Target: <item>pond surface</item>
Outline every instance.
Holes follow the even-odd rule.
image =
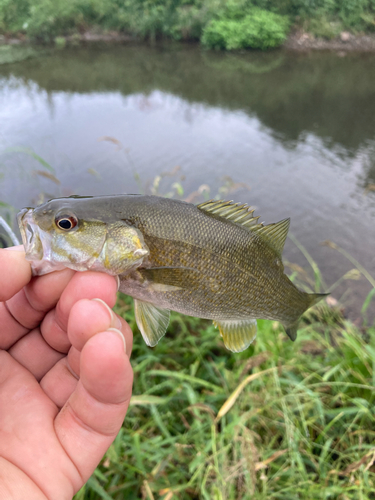
[[[375,276],[375,63],[375,55],[317,53],[298,55],[286,52],[229,54],[202,51],[196,46],[98,46],[50,52],[25,61],[0,66],[0,200],[17,208],[32,206],[47,198],[73,194],[168,193],[197,202],[216,195],[254,205],[266,224],[291,216],[291,231],[317,263],[328,287],[354,267],[342,254],[320,243],[328,239],[342,247]],[[360,280],[344,281],[332,294],[342,301],[350,317],[357,321],[364,300],[372,288],[363,276]],[[284,256],[286,260],[310,269],[306,259],[291,240],[287,240]],[[53,168],[56,180],[35,155],[39,156]],[[374,318],[375,304],[373,300],[369,317]]]

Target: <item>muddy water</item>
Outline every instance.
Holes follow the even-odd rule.
[[[98,194],[152,192],[200,201],[218,195],[254,205],[266,224],[291,216],[291,231],[318,264],[328,287],[354,267],[342,254],[320,244],[328,239],[341,246],[375,276],[375,106],[375,55],[310,54],[298,55],[286,52],[230,54],[204,52],[195,46],[94,46],[46,52],[39,57],[0,66],[0,200],[16,208],[37,204],[45,198],[73,194]],[[332,294],[343,303],[352,319],[359,320],[361,307],[372,286],[363,278],[342,282]],[[292,241],[287,240],[284,258],[309,270],[307,260]],[[11,216],[11,208],[0,208],[3,215]],[[369,317],[375,317],[375,304],[373,300]]]

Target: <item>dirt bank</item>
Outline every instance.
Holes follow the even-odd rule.
[[[329,50],[341,52],[375,52],[375,34],[367,35],[354,35],[348,32],[343,32],[337,37],[330,40],[315,37],[311,33],[307,33],[303,31],[296,31],[291,33],[284,45],[284,47],[290,50],[305,52],[313,50]]]
[[[337,37],[330,40],[316,37],[312,34],[299,30],[294,30],[288,37],[283,47],[289,50],[304,52],[315,50],[330,50],[340,52],[375,52],[375,34],[358,35],[354,35],[348,32],[343,32]],[[88,30],[85,33],[56,38],[56,45],[87,43],[94,42],[124,43],[137,40],[136,38],[130,35],[114,31],[108,32],[100,32],[100,30]],[[0,45],[4,44],[7,45],[32,44],[33,42],[23,35],[16,37],[6,37],[0,34]]]

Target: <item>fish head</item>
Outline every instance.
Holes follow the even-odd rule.
[[[117,275],[129,272],[140,265],[149,252],[142,235],[139,230],[118,218],[102,204],[95,204],[92,198],[81,198],[76,197],[55,199],[35,208],[25,208],[18,213],[18,222],[26,254],[26,259],[30,261],[32,269],[34,275],[41,275],[67,267],[77,271],[95,270],[105,272],[112,275]],[[91,203],[84,202],[91,199]]]

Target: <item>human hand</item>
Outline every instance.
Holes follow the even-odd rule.
[[[88,479],[119,431],[127,410],[131,394],[133,376],[129,358],[132,347],[132,333],[127,323],[110,310],[116,300],[117,284],[115,278],[105,274],[92,272],[76,273],[68,269],[32,279],[30,266],[20,246],[0,251],[0,498],[8,500],[70,500]],[[97,298],[103,301],[91,300]]]

